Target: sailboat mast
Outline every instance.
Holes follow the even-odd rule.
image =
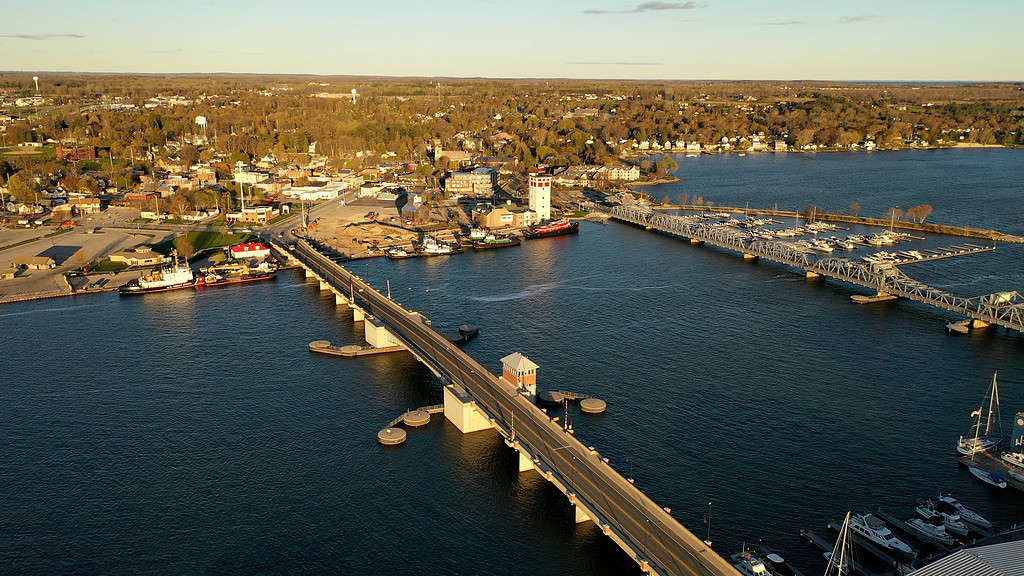
[[[986,436],[988,436],[990,432],[992,411],[993,411],[993,404],[995,401],[997,393],[997,388],[996,377],[994,373],[992,388],[990,391],[990,399],[988,413],[986,421]]]

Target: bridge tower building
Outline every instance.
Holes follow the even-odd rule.
[[[518,388],[526,392],[528,396],[535,397],[537,386],[536,382],[538,365],[519,352],[516,352],[501,359],[502,365],[502,378]]]

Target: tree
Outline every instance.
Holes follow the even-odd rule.
[[[187,236],[188,235],[182,235],[174,238],[173,244],[179,255],[186,259],[190,258],[195,252],[195,248]]]
[[[903,210],[897,207],[889,208],[884,217],[887,220],[901,220],[905,213]]]
[[[810,220],[814,218],[815,216],[823,214],[824,210],[822,208],[815,205],[808,205],[803,211],[803,215],[805,219]]]
[[[906,209],[906,216],[913,219],[919,223],[923,223],[926,218],[932,212],[932,208],[930,205],[922,204]]]
[[[854,202],[849,205],[849,212],[851,216],[856,216],[858,215],[860,210],[860,206],[858,202]]]
[[[10,176],[8,182],[8,188],[11,195],[16,199],[22,202],[33,203],[38,189],[37,185],[35,181],[26,170],[21,170]]]
[[[661,157],[655,164],[657,174],[662,175],[666,175],[673,172],[678,169],[678,165],[672,157],[666,155]]]

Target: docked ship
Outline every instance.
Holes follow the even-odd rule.
[[[534,239],[552,237],[577,233],[579,229],[579,223],[564,218],[541,225],[535,226],[525,232],[524,236],[528,239]]]
[[[196,286],[217,286],[267,280],[273,279],[276,275],[277,266],[269,262],[263,262],[257,265],[253,265],[243,262],[232,262],[208,267],[202,270],[203,274],[196,279]]]
[[[409,252],[404,249],[400,247],[392,247],[386,251],[385,256],[389,259],[394,260],[411,258],[419,256],[414,252]]]
[[[882,520],[871,514],[863,515],[852,515],[849,520],[849,529],[856,534],[881,547],[886,550],[909,556],[914,555],[911,547],[900,539],[896,538]]]
[[[493,234],[487,234],[482,240],[474,240],[472,244],[473,248],[478,250],[516,246],[520,244],[520,240],[516,238],[504,236],[497,236]]]
[[[434,238],[430,236],[426,236],[422,243],[420,253],[425,256],[450,255],[454,253],[454,249],[451,245],[439,242]]]
[[[949,494],[940,494],[936,504],[939,509],[950,513],[954,513],[962,519],[972,525],[982,529],[987,530],[992,528],[992,523],[977,513],[965,506]]]
[[[173,256],[173,263],[151,271],[123,285],[118,289],[121,295],[131,295],[191,288],[195,285],[196,279],[187,261],[179,261],[176,251]]]

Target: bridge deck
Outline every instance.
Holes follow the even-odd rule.
[[[424,316],[406,310],[301,240],[293,254],[336,290],[353,295],[360,306],[379,320],[422,362],[447,383],[457,384],[468,390],[482,409],[492,417],[507,437],[511,422],[515,422],[515,438],[535,459],[541,469],[550,470],[570,494],[596,515],[595,522],[608,528],[607,532],[642,566],[648,563],[653,573],[668,575],[739,575],[731,565],[604,461],[556,423],[512,386],[494,375],[473,358],[425,323]]]
[[[913,280],[892,264],[868,263],[840,257],[819,257],[796,249],[782,242],[758,239],[736,229],[720,225],[702,222],[693,217],[662,214],[642,206],[617,206],[609,213],[615,219],[654,230],[702,242],[762,259],[779,263],[822,276],[829,277],[884,293],[919,302],[991,324],[1024,333],[1024,298],[1017,292],[1003,292],[968,298],[957,296]],[[974,248],[971,252],[988,251]]]

